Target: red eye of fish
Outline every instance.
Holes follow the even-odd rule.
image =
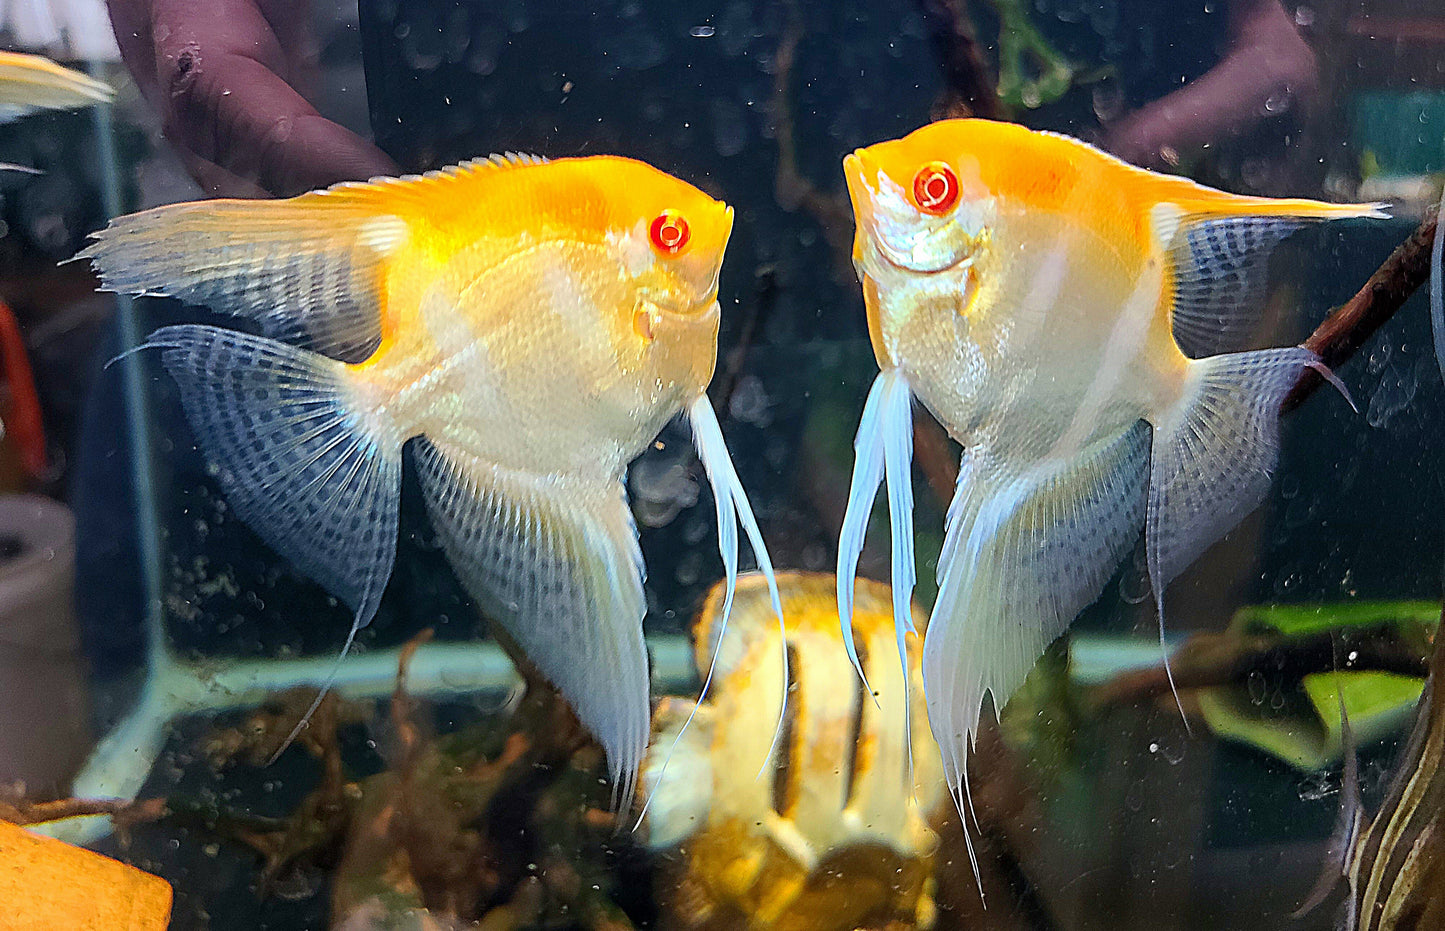
[[[919,169],[913,181],[913,189],[915,202],[922,210],[937,215],[945,213],[955,205],[959,196],[959,184],[957,176],[949,166],[941,162],[931,162]]]
[[[676,254],[684,248],[690,239],[689,225],[681,215],[671,210],[665,210],[651,222],[649,233],[652,245],[658,251],[667,254]]]

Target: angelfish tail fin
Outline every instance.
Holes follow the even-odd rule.
[[[356,611],[346,646],[375,615],[394,563],[403,438],[388,422],[369,413],[357,399],[345,364],[263,337],[208,326],[180,325],[158,329],[142,347],[162,349],[162,362],[179,385],[181,399],[196,438],[232,508],[265,542]]]
[[[402,441],[389,426],[357,409],[344,364],[273,340],[209,326],[181,325],[160,328],[146,341],[147,348],[161,348],[163,364],[178,383],[187,417],[233,509],[271,546],[354,608],[363,627],[373,617],[394,562]]]
[[[1164,589],[1179,573],[1263,501],[1279,454],[1279,408],[1305,368],[1319,365],[1319,356],[1302,346],[1222,355],[1191,361],[1184,394],[1174,408],[1154,423],[1146,536],[1149,573],[1161,615]]]

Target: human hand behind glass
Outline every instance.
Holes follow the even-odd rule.
[[[300,93],[315,65],[309,1],[303,0],[109,0],[111,17],[123,58],[143,92],[162,112],[165,132],[207,193],[219,196],[289,195],[341,181],[397,173],[396,165],[376,146],[317,112]]]
[[[1229,11],[1229,49],[1213,69],[1181,89],[1148,104],[1109,127],[1104,146],[1116,155],[1145,167],[1167,170],[1178,162],[1178,157],[1243,131],[1287,106],[1307,110],[1316,105],[1320,89],[1320,77],[1315,54],[1299,31],[1292,15],[1276,0],[1230,0]]]

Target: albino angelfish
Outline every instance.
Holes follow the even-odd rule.
[[[525,156],[499,156],[416,177],[348,183],[281,201],[216,200],[163,207],[115,220],[86,251],[109,290],[174,296],[246,318],[261,327],[262,337],[199,324],[163,327],[148,339],[179,384],[189,421],[233,507],[271,546],[356,610],[350,638],[372,618],[394,566],[403,445],[413,438],[422,491],[441,542],[466,589],[565,696],[605,749],[620,798],[629,799],[649,735],[648,667],[643,640],[643,564],[624,484],[626,465],[684,408],[690,414],[700,457],[714,487],[729,587],[736,573],[739,519],[771,586],[771,565],[704,390],[716,367],[719,275],[733,211],[694,187],[638,161],[604,156],[551,161]]]
[[[855,472],[840,541],[838,579],[843,631],[849,632],[853,581],[867,517],[879,484],[888,480],[898,637],[905,635],[914,568],[910,480],[912,398],[918,398],[965,449],[938,565],[939,592],[924,639],[923,676],[929,718],[957,804],[966,807],[965,766],[987,692],[1001,709],[1045,648],[1095,599],[1144,526],[1148,570],[1161,618],[1166,584],[1262,501],[1277,461],[1279,405],[1306,367],[1326,372],[1316,355],[1302,347],[1243,351],[1261,309],[1268,254],[1281,239],[1313,220],[1383,216],[1378,207],[1234,195],[1140,169],[1070,138],[984,120],[950,120],[852,153],[843,162],[857,223],[853,259],[863,287],[871,339],[881,371],[869,395],[857,435]]]

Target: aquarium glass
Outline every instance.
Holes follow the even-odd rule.
[[[1300,929],[1445,927],[1445,714],[1434,679],[1445,548],[1445,290],[1435,229],[1445,178],[1445,8],[1429,0],[41,0],[0,5],[0,782],[0,929],[297,929]]]

